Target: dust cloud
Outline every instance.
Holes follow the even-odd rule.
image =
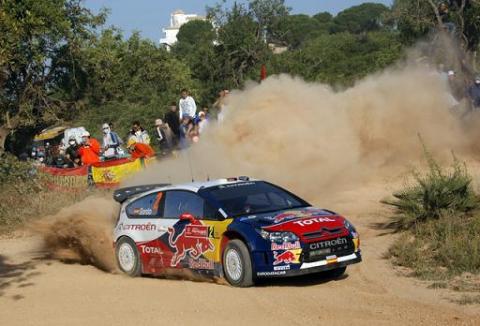
[[[451,150],[460,155],[470,155],[472,151],[472,135],[460,117],[460,108],[449,108],[447,83],[438,74],[421,65],[408,65],[407,67],[390,69],[360,81],[354,87],[341,91],[334,91],[328,86],[316,83],[307,83],[300,79],[285,75],[274,76],[261,83],[248,85],[244,91],[233,91],[229,97],[225,122],[216,126],[210,124],[208,133],[187,152],[179,154],[177,158],[164,161],[128,181],[128,185],[157,182],[189,182],[192,177],[197,181],[222,177],[244,175],[270,180],[289,188],[308,199],[331,195],[333,191],[401,175],[413,163],[420,163],[423,153],[419,134],[430,151],[440,159],[450,158]]]
[[[272,76],[260,84],[251,83],[243,91],[233,91],[228,98],[225,121],[218,124],[212,121],[199,143],[169,159],[162,160],[127,181],[125,185],[190,182],[192,178],[197,181],[232,176],[246,175],[271,181],[288,188],[315,204],[328,202],[328,198],[334,198],[338,191],[355,189],[361,185],[373,183],[384,186],[387,178],[397,178],[406,173],[411,164],[420,164],[423,154],[419,134],[430,151],[441,161],[448,158],[452,149],[462,159],[475,157],[475,131],[479,128],[468,128],[474,118],[462,119],[460,108],[449,108],[447,83],[435,72],[422,65],[408,65],[401,68],[392,68],[359,81],[354,87],[341,91],[335,91],[326,85],[311,83],[286,75]],[[92,264],[103,270],[111,271],[115,269],[111,235],[118,205],[109,197],[88,200],[66,209],[55,216],[44,220],[39,228],[44,236],[47,248],[56,257],[63,260]],[[359,193],[358,202],[363,200]]]
[[[79,203],[61,210],[58,214],[48,217],[42,219],[34,225],[34,230],[42,236],[44,240],[44,249],[50,257],[68,263],[76,263],[92,265],[104,271],[114,272],[116,269],[113,247],[112,235],[114,222],[118,214],[118,208],[115,202],[110,198],[104,197],[96,198],[90,197]]]

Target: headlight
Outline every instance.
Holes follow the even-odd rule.
[[[347,228],[354,238],[358,237],[358,235],[354,226],[346,219],[344,219],[344,224],[345,228]]]
[[[278,243],[291,242],[298,241],[299,239],[294,233],[290,232],[270,232],[263,230],[259,230],[259,233],[264,239],[269,240],[272,242]]]

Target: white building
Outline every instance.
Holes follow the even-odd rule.
[[[186,14],[181,10],[177,10],[171,14],[170,21],[170,26],[162,29],[163,34],[164,32],[164,37],[160,39],[159,44],[167,46],[167,49],[175,43],[177,42],[177,35],[181,26],[186,23],[193,20],[205,20],[205,18],[201,16],[194,14]]]

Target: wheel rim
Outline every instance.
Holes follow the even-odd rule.
[[[233,281],[239,281],[241,277],[243,267],[241,259],[239,253],[235,250],[231,249],[227,251],[226,256],[225,262],[226,266],[226,269],[229,276]]]
[[[122,243],[119,248],[118,253],[118,261],[119,259],[120,266],[124,271],[128,272],[132,271],[135,265],[135,255],[134,250],[129,243]]]

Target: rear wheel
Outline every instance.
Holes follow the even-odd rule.
[[[252,265],[250,256],[247,246],[240,240],[236,239],[228,242],[223,254],[223,267],[225,276],[227,280],[232,286],[243,287],[248,287],[253,285]]]
[[[141,275],[141,265],[138,251],[134,242],[129,238],[123,236],[116,244],[116,257],[117,263],[119,267],[122,271],[130,276],[135,277]]]

